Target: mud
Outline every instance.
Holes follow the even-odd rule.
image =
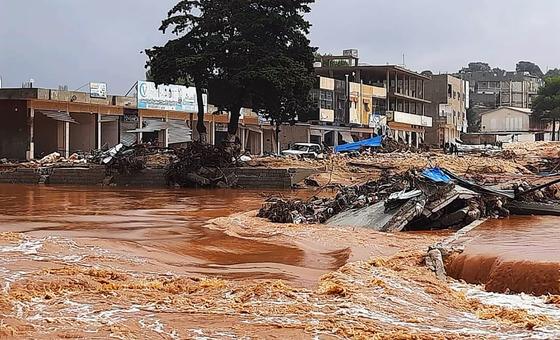
[[[449,260],[446,267],[449,275],[457,279],[461,279],[470,283],[483,284],[488,291],[505,293],[507,292],[532,294],[537,296],[551,294],[556,295],[560,294],[560,235],[558,231],[558,217],[511,217],[507,219],[490,220],[469,233],[469,238],[463,253],[455,255]]]
[[[175,339],[280,338],[309,339],[369,338],[378,339],[465,339],[525,337],[552,338],[560,336],[560,311],[552,299],[526,297],[508,306],[509,296],[492,295],[469,285],[451,285],[437,279],[424,265],[423,256],[429,246],[449,236],[449,232],[385,234],[363,229],[306,225],[273,224],[254,217],[262,195],[257,192],[234,192],[119,190],[9,186],[0,187],[0,336],[40,339],[64,338]]]

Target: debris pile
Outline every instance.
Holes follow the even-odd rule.
[[[176,151],[176,159],[169,166],[167,170],[166,177],[169,184],[185,187],[216,187],[223,188],[236,186],[237,182],[237,177],[232,169],[238,165],[237,158],[233,157],[224,146],[214,146],[197,142],[189,143],[186,148],[180,149]]]
[[[385,153],[406,152],[418,152],[419,150],[415,147],[414,147],[402,142],[400,142],[392,138],[387,137],[383,139],[381,147],[378,151],[381,153]]]
[[[267,200],[262,209],[260,209],[258,216],[262,218],[266,218],[276,223],[325,223],[327,220],[343,211],[362,208],[378,202],[383,199],[388,197],[394,192],[402,190],[411,179],[413,171],[401,175],[391,176],[390,172],[384,172],[379,180],[375,181],[370,181],[364,184],[360,185],[341,187],[335,198],[324,198],[314,197],[306,201],[298,199],[294,200],[289,200],[274,197]]]
[[[326,223],[332,225],[350,225],[374,228],[380,231],[393,232],[404,230],[452,228],[460,228],[482,217],[503,217],[509,215],[508,204],[516,198],[514,190],[500,190],[484,187],[461,178],[446,170],[435,168],[422,170],[410,170],[398,176],[385,171],[380,180],[368,182],[362,185],[345,187],[341,188],[335,198],[313,198],[307,201],[272,198],[267,201],[260,210],[258,216],[279,223]]]

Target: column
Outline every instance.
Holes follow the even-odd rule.
[[[143,118],[139,112],[138,119],[138,128],[141,129],[143,128]],[[143,135],[142,131],[141,133],[140,131],[137,136],[137,142],[138,144],[142,143]]]
[[[406,132],[407,136],[408,144],[411,145],[412,145],[412,132],[408,131],[410,132]]]
[[[70,155],[70,123],[68,122],[64,122],[64,153],[65,153],[64,157],[68,158]]]
[[[331,132],[333,132],[333,143],[334,147],[340,146],[339,145],[339,132],[335,130]]]
[[[166,128],[163,132],[164,134],[164,146],[165,148],[169,147],[169,127],[166,123]],[[169,120],[167,116],[166,117],[164,120],[167,124],[169,121]]]
[[[264,131],[261,127],[260,136],[260,155],[263,156],[264,154]]]
[[[33,108],[32,108],[30,109],[29,110],[29,123],[30,121],[29,130],[29,149],[27,153],[26,157],[28,161],[34,159],[34,122],[35,112]]]
[[[241,150],[243,152],[245,152],[246,142],[246,128],[242,127],[241,128],[241,143],[242,141]]]
[[[98,112],[98,114],[96,114],[97,118],[97,135],[96,133],[97,139],[97,149],[101,149],[102,145],[102,127],[101,116]]]
[[[216,122],[213,120],[212,119],[211,126],[211,141],[212,145],[215,145],[216,127]]]

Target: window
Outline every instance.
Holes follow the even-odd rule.
[[[333,91],[321,90],[320,93],[320,108],[323,109],[333,110]]]
[[[448,84],[448,97],[451,98],[452,96],[452,85],[450,84]]]
[[[453,99],[456,99],[457,97],[457,92],[455,91],[453,91]]]

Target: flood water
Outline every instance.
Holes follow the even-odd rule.
[[[453,258],[447,265],[448,274],[457,279],[462,279],[469,283],[485,284],[487,290],[495,292],[502,292],[527,293],[536,295],[555,294],[560,294],[560,217],[521,217],[515,216],[507,219],[489,220],[468,234],[470,238],[462,254]]]
[[[203,227],[212,219],[260,208],[264,197],[274,192],[223,190],[122,189],[109,188],[61,187],[9,185],[0,185],[0,232],[19,232],[36,237],[57,236],[86,241],[101,247],[150,259],[150,264],[154,271],[210,275],[231,278],[268,278],[289,280],[305,284],[315,282],[320,275],[336,269],[345,264],[344,254],[305,250],[292,245],[283,245],[228,235],[221,231]]]

